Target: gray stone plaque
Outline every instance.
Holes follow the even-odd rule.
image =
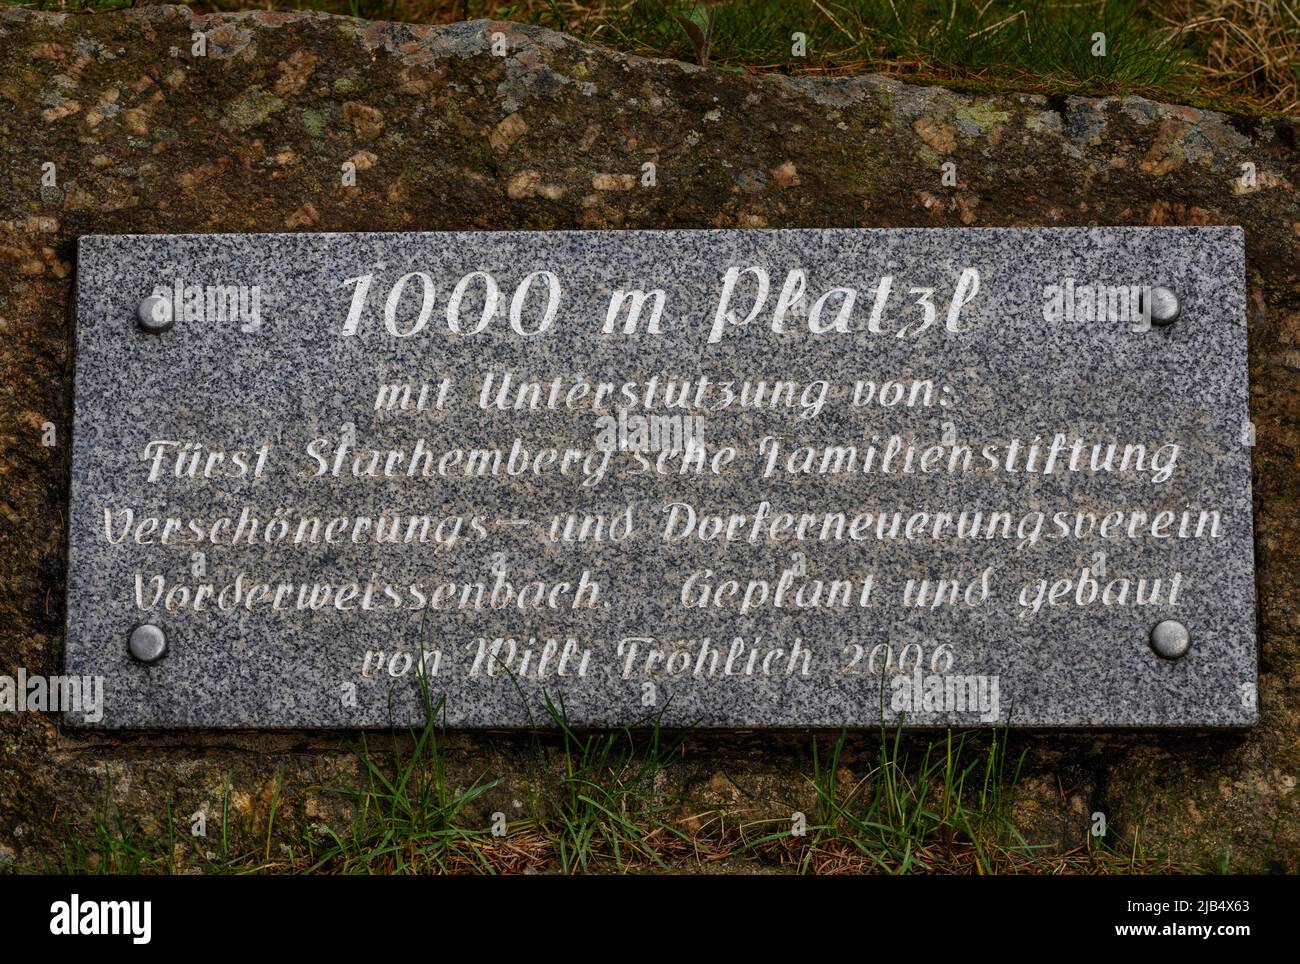
[[[104,677],[104,727],[371,727],[420,721],[427,694],[449,726],[482,728],[548,725],[547,697],[575,724],[805,727],[1007,724],[1044,727],[1242,727],[1256,722],[1256,666],[1243,242],[1240,229],[819,230],[83,237],[79,248],[66,672]]]

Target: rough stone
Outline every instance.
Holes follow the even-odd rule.
[[[91,16],[0,11],[0,332],[0,517],[6,530],[0,542],[0,666],[55,674],[61,660],[71,358],[68,319],[76,238],[90,234],[276,230],[310,205],[319,231],[753,226],[794,227],[960,225],[1000,226],[1189,224],[1242,225],[1246,244],[1260,646],[1259,725],[1247,734],[1063,736],[1027,734],[1021,809],[1055,845],[1082,846],[1092,810],[1104,811],[1114,836],[1186,864],[1300,871],[1300,473],[1300,355],[1290,341],[1300,300],[1300,163],[1297,120],[1233,117],[1128,98],[961,94],[884,79],[756,76],[617,54],[538,28],[480,21],[443,27],[362,22],[307,13],[195,14],[181,7],[153,7]],[[271,798],[277,833],[298,834],[314,821],[320,786],[356,780],[349,739],[315,733],[82,736],[44,715],[0,716],[0,841],[28,868],[55,857],[67,824],[85,834],[107,791],[139,820],[221,799],[227,779],[245,805],[231,832],[263,847]],[[675,776],[687,796],[719,770],[762,786],[750,812],[769,819],[808,799],[809,739],[737,735],[693,738]],[[511,789],[480,798],[486,812],[507,807],[536,776],[530,740],[456,735],[444,742],[451,780],[498,773]],[[595,174],[640,171],[647,160],[657,164],[655,189],[592,191]],[[283,64],[304,50],[319,60],[302,90],[277,91]],[[496,125],[517,111],[529,129],[503,156],[489,142]],[[343,113],[349,101],[380,113],[383,127],[367,141]],[[344,188],[339,166],[364,149],[382,160]],[[846,767],[870,766],[873,737],[849,740]],[[741,173],[773,171],[789,161],[801,182],[789,187]],[[206,60],[189,54],[194,29],[214,31]],[[1245,162],[1257,165],[1259,190],[1236,190]],[[526,171],[552,190],[507,190]],[[941,185],[943,160],[957,163],[958,189]],[[489,35],[507,35],[508,56],[492,57]],[[928,145],[913,125],[954,132]],[[44,424],[53,424],[59,445],[40,445]],[[245,129],[222,121],[236,102]],[[283,167],[274,158],[287,147],[298,161]]]

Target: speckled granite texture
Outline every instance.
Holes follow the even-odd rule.
[[[852,646],[950,645],[953,674],[998,677],[999,708],[985,720],[1051,727],[1245,726],[1255,723],[1256,659],[1242,231],[1235,228],[1176,229],[687,231],[82,237],[79,249],[67,640],[67,671],[106,676],[106,727],[373,727],[420,717],[415,677],[361,676],[366,651],[442,653],[431,688],[451,726],[488,727],[544,723],[543,689],[562,702],[575,724],[626,724],[655,714],[666,723],[712,726],[868,726],[880,721],[882,675],[863,672]],[[318,436],[335,442],[352,422],[358,448],[502,446],[591,448],[596,414],[588,410],[485,415],[475,407],[479,378],[508,371],[520,377],[644,382],[649,376],[828,380],[833,388],[816,419],[769,412],[703,412],[703,444],[739,447],[734,470],[714,479],[632,476],[621,454],[598,486],[550,473],[533,480],[309,478],[305,444]],[[492,583],[495,552],[511,583],[575,581],[584,568],[601,584],[600,604],[586,612],[271,611],[267,606],[145,615],[135,607],[135,573],[186,583],[293,582]],[[1045,447],[1057,431],[1089,441],[1183,446],[1171,478],[1159,484],[1147,473],[860,474],[756,478],[757,439],[772,435],[788,449],[901,437],[922,449],[947,437],[974,448],[1040,436]],[[753,512],[762,499],[781,512],[1007,511],[1047,513],[1041,542],[1018,549],[1016,539],[670,544],[659,539],[665,502],[687,501],[703,512]],[[184,519],[236,515],[245,504],[260,518],[398,513],[483,516],[486,539],[452,547],[351,544],[307,548],[108,544],[104,508]],[[839,284],[859,291],[848,334],[810,335],[799,317],[779,336],[761,318],[706,344],[724,270],[754,263],[770,270],[773,303],[789,268],[805,268],[813,297]],[[676,599],[693,570],[775,583],[802,551],[810,579],[877,579],[870,609],[686,610]],[[617,650],[623,637],[652,637],[665,652],[744,639],[783,666],[796,637],[812,657],[809,676],[742,672],[708,680],[636,667],[625,680]],[[1181,295],[1184,316],[1171,327],[1136,332],[1128,321],[1043,320],[1044,288],[1068,279],[1079,285],[1166,284]],[[1104,550],[1107,580],[1183,576],[1177,606],[1047,606],[1030,620],[1018,618],[1021,587],[1076,576]],[[139,331],[135,307],[157,285],[187,284],[259,286],[261,325],[184,318],[161,337]],[[1220,539],[1053,539],[1054,512],[1169,511],[1220,509]],[[148,482],[142,452],[152,438],[249,451],[273,445],[264,479]],[[587,678],[470,674],[477,637],[573,639],[592,652]],[[504,318],[518,280],[543,268],[557,273],[564,291],[554,325],[535,339],[510,334]],[[618,545],[549,546],[544,528],[552,513],[578,509],[612,516],[633,503],[638,532]],[[474,337],[448,335],[444,306],[459,277],[488,269],[502,288],[496,323]],[[429,271],[437,300],[424,332],[398,339],[383,331],[382,306],[391,282],[411,271]],[[664,337],[598,335],[612,289],[664,288]],[[898,601],[906,578],[977,578],[992,566],[992,598],[978,606],[906,609]],[[375,416],[378,383],[455,380],[446,412]],[[933,379],[937,403],[929,409],[850,407],[853,380]],[[150,667],[131,662],[125,647],[131,626],[149,620],[165,627],[170,655]],[[1149,629],[1164,618],[1181,619],[1193,635],[1191,653],[1177,662],[1159,659],[1148,644]],[[897,338],[915,288],[934,288],[939,320],[927,333]],[[962,310],[959,333],[942,330],[957,274],[967,265],[981,271],[980,293]],[[342,281],[370,272],[377,278],[356,336],[339,336],[352,291]],[[883,274],[895,278],[882,335],[866,331],[873,289]],[[910,712],[916,724],[979,724],[979,714],[946,708]],[[206,547],[206,575],[193,577],[191,551]],[[419,283],[397,313],[409,325]],[[885,683],[885,719],[899,718]],[[478,285],[463,314],[478,317]]]

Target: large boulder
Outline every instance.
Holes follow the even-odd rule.
[[[0,9],[0,542],[0,672],[58,673],[61,661],[72,355],[69,312],[77,237],[89,233],[550,229],[1239,224],[1246,230],[1260,630],[1260,726],[1247,733],[1030,735],[1017,808],[1031,837],[1065,849],[1085,844],[1092,812],[1106,813],[1112,839],[1185,865],[1300,871],[1300,461],[1300,158],[1297,120],[1240,118],[1131,98],[964,94],[874,77],[825,79],[760,76],[623,55],[539,28],[479,21],[432,28],[299,13],[196,14],[176,5],[84,16]],[[206,807],[263,845],[271,812],[285,842],[314,822],[339,818],[318,787],[358,780],[353,736],[318,733],[78,733],[45,716],[0,714],[0,862],[35,868],[60,860],[60,840],[87,834],[107,798],[144,833]],[[709,808],[775,818],[810,807],[808,738],[694,735],[672,776],[690,813]],[[456,734],[446,744],[452,783],[488,773],[504,780],[482,805],[523,817],[531,785],[549,779],[529,738]],[[851,737],[843,765],[869,767],[875,735]],[[941,183],[943,163],[956,164],[956,187]],[[554,741],[541,740],[541,761],[554,758]]]

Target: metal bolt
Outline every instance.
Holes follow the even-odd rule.
[[[1150,643],[1155,652],[1163,658],[1173,660],[1181,658],[1188,652],[1190,645],[1190,636],[1186,627],[1181,623],[1175,620],[1166,620],[1157,624],[1152,630],[1150,636]]]
[[[140,303],[137,312],[137,319],[140,327],[145,331],[152,334],[160,334],[169,330],[173,327],[175,319],[172,304],[167,298],[156,296],[149,296]]]
[[[1171,324],[1179,318],[1181,310],[1180,302],[1177,296],[1171,289],[1161,286],[1153,286],[1146,292],[1149,302],[1148,306],[1150,321],[1153,325],[1162,326]]]
[[[167,649],[166,637],[162,629],[155,625],[149,624],[141,624],[133,629],[129,638],[128,648],[131,655],[137,660],[143,663],[154,663],[166,655]]]

